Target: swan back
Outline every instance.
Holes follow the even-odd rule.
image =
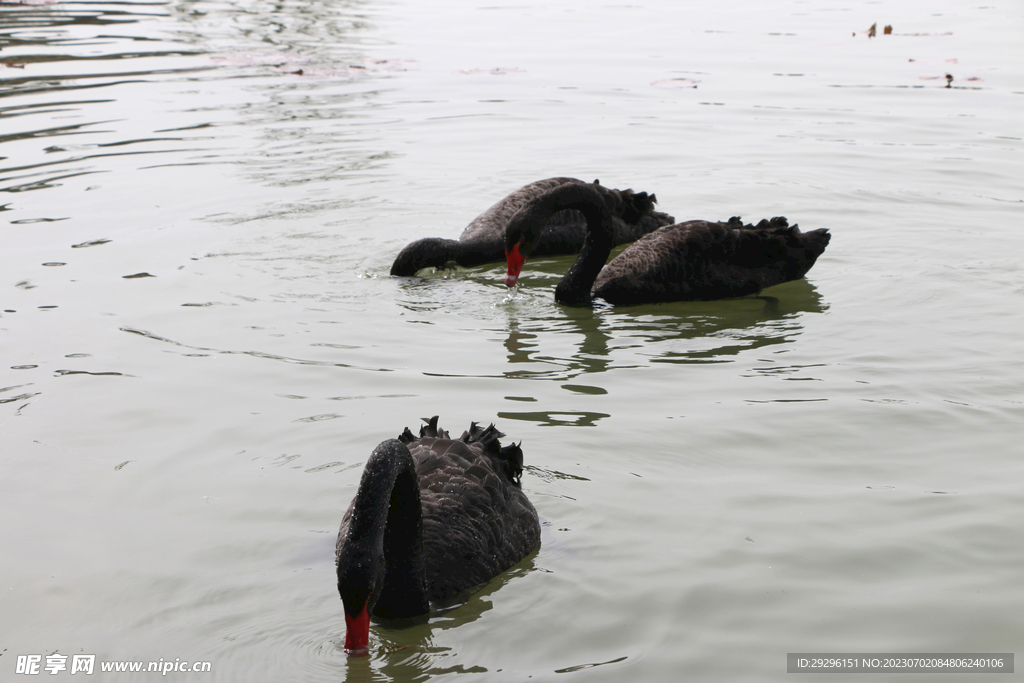
[[[830,234],[824,229],[803,233],[783,217],[760,221],[757,225],[744,225],[737,216],[725,222],[690,221],[662,228],[640,239],[606,265],[594,281],[592,296],[617,305],[688,300],[712,300],[756,294],[765,288],[805,276],[829,243]]]
[[[475,423],[457,440],[438,428],[435,416],[424,426],[417,438],[407,429],[400,438],[408,447],[416,464],[423,514],[423,545],[426,589],[431,602],[446,602],[514,565],[535,549],[540,539],[540,525],[536,511],[521,488],[522,450],[515,443],[502,447],[498,439],[504,435],[492,425],[482,428]]]

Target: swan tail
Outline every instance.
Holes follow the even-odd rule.
[[[430,418],[420,418],[427,424],[420,426],[419,436],[414,435],[407,426],[398,439],[406,445],[422,438],[442,438],[446,439],[450,438],[448,432],[438,427],[438,415]]]
[[[612,212],[619,218],[628,223],[636,223],[644,216],[654,213],[654,209],[657,199],[654,193],[641,192],[637,193],[630,189],[621,190],[604,187],[600,183],[599,179],[595,179],[591,185],[601,193]]]
[[[799,232],[791,238],[798,244],[803,253],[803,261],[799,268],[799,273],[798,277],[802,277],[814,264],[819,256],[824,252],[830,241],[831,237],[828,229],[823,228],[807,232]]]
[[[631,189],[622,190],[605,188],[598,186],[598,190],[615,219],[615,244],[631,242],[663,226],[675,224],[675,218],[671,215],[654,209],[658,199],[654,193],[642,192],[635,192]]]
[[[461,440],[467,444],[479,444],[485,452],[495,458],[501,469],[510,481],[517,486],[521,486],[521,477],[523,469],[523,453],[519,444],[512,443],[502,448],[499,439],[506,435],[501,432],[492,424],[485,428],[481,428],[477,423],[473,422],[469,430],[463,433]]]
[[[500,453],[500,444],[499,439],[506,435],[501,432],[492,424],[485,428],[481,428],[478,423],[472,422],[469,430],[462,434],[461,439],[465,444],[479,444],[487,453],[496,454]]]
[[[646,216],[654,213],[654,207],[657,200],[653,193],[641,192],[635,192],[630,189],[623,190],[609,189],[606,196],[611,198],[610,206],[615,216],[628,223],[636,223]]]
[[[770,219],[763,219],[756,224],[744,224],[742,220],[739,216],[733,216],[726,223],[729,228],[734,229],[748,229],[765,231],[766,230],[774,230],[790,228],[795,229],[799,227],[796,225],[790,226],[786,217],[774,217]],[[799,229],[795,231],[799,234]]]
[[[459,440],[468,445],[476,444],[485,452],[495,455],[501,455],[502,449],[499,439],[506,436],[492,424],[483,429],[477,422],[472,422],[469,430],[463,432]],[[451,439],[448,432],[438,427],[439,416],[435,416],[428,418],[421,418],[424,423],[420,428],[418,437],[407,427],[398,438],[403,444],[408,444],[419,439],[432,438]]]
[[[500,449],[500,456],[506,467],[506,472],[510,480],[516,485],[521,487],[521,477],[523,470],[523,453],[520,447],[521,444],[512,443]]]
[[[739,263],[756,268],[775,264],[782,274],[781,282],[797,279],[805,275],[824,251],[830,240],[830,235],[827,229],[819,229],[808,232],[802,232],[797,224],[790,225],[784,217],[762,220],[754,226],[742,226],[749,230],[737,232],[735,253]],[[738,217],[730,220],[729,227],[734,227],[733,221],[739,222]]]

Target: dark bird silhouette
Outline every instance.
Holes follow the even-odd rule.
[[[425,238],[409,244],[398,254],[391,268],[392,276],[412,276],[426,267],[445,268],[454,265],[470,267],[503,260],[505,230],[508,220],[525,204],[549,190],[567,184],[586,184],[577,179],[558,177],[533,182],[515,191],[478,216],[467,226],[458,240],[439,238]],[[656,195],[647,193],[603,188],[612,199],[613,237],[615,244],[629,243],[657,228],[674,222],[674,217],[654,210]],[[577,253],[582,246],[586,232],[586,224],[579,212],[568,210],[556,212],[552,215],[535,248],[536,255],[556,255]],[[596,179],[594,185],[601,187]]]
[[[519,445],[500,446],[499,438],[505,436],[492,425],[484,429],[475,423],[457,440],[438,428],[436,415],[414,436],[407,427],[398,438],[384,441],[374,450],[366,464],[356,496],[342,519],[336,549],[338,587],[346,615],[346,649],[357,655],[367,648],[370,618],[398,619],[427,614],[432,604],[443,604],[511,567],[535,549],[541,540],[538,515],[520,485],[523,457]]]
[[[583,306],[598,298],[616,306],[685,300],[710,300],[751,295],[766,287],[803,277],[828,245],[830,236],[826,228],[804,233],[781,217],[761,221],[756,225],[744,225],[737,216],[726,222],[689,221],[661,228],[642,237],[605,265],[614,243],[608,199],[598,188],[580,184],[558,187],[530,201],[510,220],[506,231],[507,287],[516,285],[525,260],[531,255],[543,225],[552,213],[570,208],[580,211],[586,218],[589,233],[578,257],[556,288],[555,299],[563,304]]]

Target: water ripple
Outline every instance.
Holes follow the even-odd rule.
[[[254,350],[225,350],[191,345],[176,341],[142,330],[122,326],[121,331],[129,333],[194,351],[227,355],[241,355],[293,364],[354,369],[375,372],[394,372],[388,368],[379,368],[328,361],[321,361],[283,356]]]

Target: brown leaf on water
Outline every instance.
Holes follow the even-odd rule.
[[[873,23],[871,27],[869,28],[868,33],[868,38],[872,38],[876,36],[876,23]]]
[[[887,24],[884,28],[884,34],[889,36],[892,32],[892,26]]]

